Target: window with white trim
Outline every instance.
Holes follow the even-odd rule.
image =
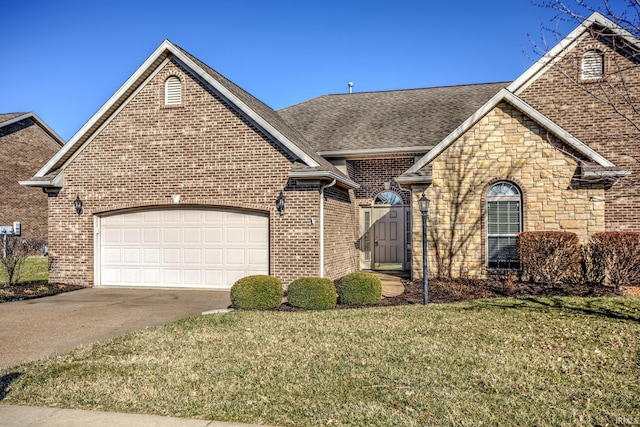
[[[182,102],[182,85],[180,79],[176,76],[170,76],[165,82],[165,105],[180,105]]]
[[[585,53],[582,58],[581,71],[581,78],[584,80],[589,80],[598,79],[602,77],[604,73],[604,56],[602,52],[598,50],[590,50]]]
[[[400,196],[396,193],[392,191],[387,190],[378,194],[374,201],[374,205],[402,205],[403,202]]]
[[[517,234],[522,231],[521,194],[517,186],[510,182],[502,181],[492,186],[488,191],[486,200],[487,236],[487,267],[491,269],[520,269],[520,262],[517,250]]]

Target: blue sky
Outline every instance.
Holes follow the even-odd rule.
[[[0,69],[0,113],[33,111],[67,141],[135,71],[165,38],[179,45],[272,107],[278,109],[326,94],[348,92],[347,82],[353,81],[355,92],[374,91],[513,80],[530,66],[535,56],[528,35],[539,42],[541,24],[552,25],[553,11],[532,5],[528,0],[459,0],[450,2],[430,0],[341,0],[304,1],[255,0],[51,1],[34,0],[15,4],[0,15],[0,35],[5,51]],[[564,35],[574,28],[574,24],[564,23],[559,28]]]

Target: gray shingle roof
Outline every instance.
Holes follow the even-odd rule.
[[[9,121],[15,118],[23,115],[28,113],[2,113],[4,114],[0,114],[0,124],[1,126],[3,122]]]
[[[430,147],[435,146],[501,89],[510,83],[508,82],[391,91],[330,95],[323,96],[277,111],[281,116],[304,136],[318,152],[418,147]]]

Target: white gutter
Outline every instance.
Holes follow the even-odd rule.
[[[324,279],[324,190],[335,185],[337,181],[335,177],[331,183],[320,187],[320,212],[319,216],[320,224],[319,226],[320,230],[320,268],[320,273],[319,277]]]

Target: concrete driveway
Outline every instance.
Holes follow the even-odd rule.
[[[14,366],[49,356],[66,352],[76,347],[111,338],[148,327],[166,323],[209,310],[227,308],[230,304],[229,292],[219,291],[189,290],[98,288],[89,288],[44,298],[0,304],[0,369]]]

